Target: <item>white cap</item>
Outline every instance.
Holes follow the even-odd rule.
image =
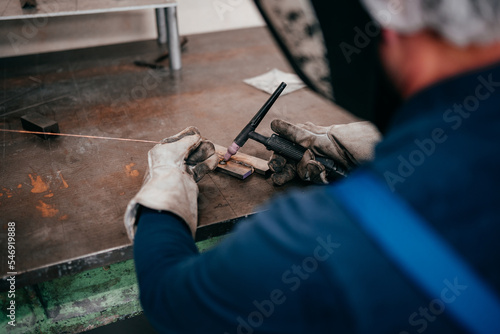
[[[472,44],[485,44],[500,41],[500,0],[362,0],[372,17],[385,28],[392,29],[402,33],[410,33],[425,29],[431,29],[439,34],[445,39],[459,46],[466,46]]]

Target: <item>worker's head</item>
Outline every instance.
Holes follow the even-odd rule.
[[[500,0],[371,0],[335,1],[313,0],[255,0],[281,47],[296,71],[310,87],[359,117],[371,120],[383,130],[400,98],[408,96],[438,80],[462,71],[482,66],[500,59],[500,50],[496,51],[500,37]]]
[[[486,44],[500,41],[500,1],[496,0],[361,0],[371,15],[381,26],[404,34],[408,34],[427,29],[432,30],[444,39],[457,46],[465,47],[472,44]]]
[[[456,74],[492,63],[500,60],[500,1],[496,0],[362,0],[369,13],[382,28],[382,34],[379,48],[382,62],[392,80],[405,98],[435,82]]]

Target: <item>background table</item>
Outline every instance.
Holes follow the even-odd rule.
[[[179,70],[182,66],[180,44],[177,19],[177,1],[173,0],[86,0],[82,1],[74,0],[37,0],[37,6],[34,8],[22,8],[19,0],[4,0],[0,5],[0,20],[34,19],[61,16],[86,15],[113,12],[150,9],[155,9],[157,29],[158,29],[158,43],[163,44],[168,42],[168,46],[170,55],[170,68],[173,70]]]

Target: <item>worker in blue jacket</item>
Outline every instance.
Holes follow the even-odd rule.
[[[153,326],[162,333],[500,333],[500,205],[498,192],[500,181],[500,4],[497,0],[423,0],[305,1],[261,1],[255,1],[292,66],[311,88],[363,118],[372,121],[384,135],[370,162],[371,148],[378,134],[367,122],[343,127],[319,127],[312,124],[295,125],[279,120],[272,121],[273,131],[310,149],[299,163],[293,165],[277,155],[270,160],[275,183],[284,183],[295,175],[317,183],[326,183],[329,176],[315,158],[315,154],[328,155],[351,171],[345,180],[276,198],[264,210],[241,225],[216,248],[199,255],[193,239],[197,224],[197,181],[217,165],[213,144],[204,140],[194,126],[166,139],[149,152],[149,172],[144,184],[127,208],[124,222],[133,241],[142,307]]]

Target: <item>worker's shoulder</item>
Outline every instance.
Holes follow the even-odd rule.
[[[345,303],[341,306],[352,314],[362,332],[375,332],[379,333],[398,332],[406,327],[408,317],[418,306],[425,304],[425,298],[419,290],[415,288],[373,241],[349,209],[345,207],[340,194],[333,190],[337,185],[321,186],[289,192],[274,199],[257,215],[246,224],[241,225],[239,236],[247,241],[251,238],[253,247],[264,244],[278,254],[277,258],[292,263],[297,270],[304,268],[307,273],[316,272],[323,278],[324,285],[322,289],[333,296],[333,291],[340,291]],[[344,181],[344,187],[349,187],[352,193],[363,190],[359,184]],[[444,319],[434,323],[437,332],[447,326]],[[335,308],[334,296],[330,307]],[[373,324],[377,324],[378,328],[374,331]],[[313,284],[310,277],[307,282]],[[381,313],[389,316],[380,317]],[[264,254],[268,257],[273,254]]]

